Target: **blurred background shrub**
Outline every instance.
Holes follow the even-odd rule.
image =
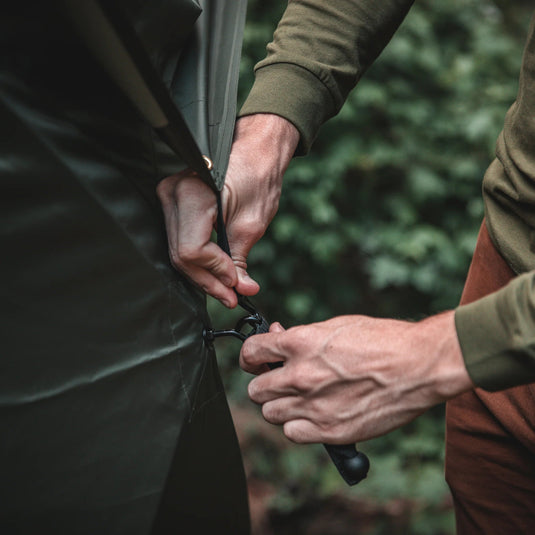
[[[249,271],[263,287],[255,302],[271,320],[277,320],[287,327],[349,313],[416,319],[457,306],[482,216],[481,179],[493,156],[494,143],[502,127],[504,114],[515,98],[522,50],[532,8],[530,1],[455,0],[447,2],[417,1],[389,46],[351,94],[340,114],[324,126],[309,156],[295,159],[286,175],[279,212],[266,235],[250,254]],[[444,439],[444,408],[439,406],[404,428],[361,446],[373,463],[368,479],[351,490],[344,485],[321,446],[296,446],[285,440],[280,430],[265,423],[245,394],[249,378],[238,369],[239,342],[218,340],[218,356],[243,449],[249,484],[255,535],[446,534],[455,532],[450,499],[443,475]],[[253,81],[253,65],[265,56],[265,48],[287,3],[283,0],[250,0],[242,63],[240,99],[244,99]],[[236,315],[210,301],[213,320],[217,326],[231,325]]]

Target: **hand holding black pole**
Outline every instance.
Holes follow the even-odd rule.
[[[357,451],[355,444],[341,445],[324,444],[324,446],[340,474],[348,485],[352,486],[358,483],[367,476],[370,465],[368,457],[364,453]],[[282,363],[274,364],[270,363],[268,366],[272,369],[283,365]],[[267,332],[267,330],[261,332]]]
[[[366,455],[356,450],[355,444],[337,445],[323,444],[339,472],[348,485],[352,486],[358,483],[367,476],[370,464]],[[248,315],[241,319],[233,329],[223,331],[205,330],[204,335],[205,339],[210,342],[220,336],[234,336],[243,341],[252,335],[265,333],[269,332],[269,324],[247,297],[238,294],[238,304],[247,311]],[[218,206],[217,235],[218,244],[230,257],[230,248],[222,215],[221,197],[219,191],[216,195]],[[268,363],[270,369],[282,366],[282,363]],[[243,327],[250,326],[249,332],[243,332]]]
[[[364,453],[357,451],[355,444],[341,445],[336,445],[324,444],[324,446],[339,472],[348,485],[352,486],[358,483],[367,476],[370,464],[368,458]],[[238,304],[248,312],[248,315],[238,321],[234,329],[220,330],[204,330],[204,336],[205,340],[211,343],[215,338],[227,336],[233,336],[241,340],[242,342],[251,336],[269,332],[269,325],[265,318],[259,313],[248,298],[238,294]],[[272,369],[282,366],[282,363],[268,363],[269,368]],[[243,331],[249,326],[249,332]]]

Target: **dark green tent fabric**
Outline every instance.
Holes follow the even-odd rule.
[[[133,9],[132,4],[127,5],[131,24],[135,28],[154,66],[169,90],[173,100],[183,116],[202,153],[213,161],[218,189],[221,189],[228,162],[236,113],[236,99],[240,56],[247,0],[235,0],[231,2],[223,0],[175,0],[175,11],[178,4],[185,15],[173,33],[168,36],[159,34],[157,28],[170,26],[169,21],[162,20],[162,11],[158,9],[156,15],[151,14],[155,9],[155,4],[145,2],[142,9]],[[154,23],[148,24],[147,19]],[[197,10],[202,6],[202,11]],[[198,15],[198,20],[193,24]]]
[[[232,140],[233,128],[229,128],[236,116],[236,100],[241,40],[245,20],[246,0],[238,0],[228,1],[220,0],[209,2],[202,2],[203,13],[196,26],[194,35],[183,51],[183,56],[177,67],[170,84],[172,95],[178,105],[198,143],[202,153],[208,155],[213,161],[217,177],[224,177]],[[197,95],[196,99],[191,98],[192,94]],[[219,186],[223,185],[220,178]]]
[[[162,213],[154,190],[160,178],[183,167],[96,64],[54,4],[35,1],[3,6],[0,27],[3,54],[0,60],[0,239],[1,250],[0,463],[0,533],[114,534],[183,533],[248,533],[248,517],[241,459],[212,349],[204,344],[201,330],[209,324],[203,296],[169,265]],[[190,42],[170,42],[161,36],[174,36],[168,25],[173,25],[182,2],[131,2],[129,13],[162,75],[173,73],[167,80],[176,97],[184,67],[175,66],[189,55]],[[226,85],[199,76],[203,87],[193,87],[207,104],[192,128],[203,135],[221,168],[225,168],[232,118],[234,72]],[[193,13],[191,38],[202,42],[203,16],[218,12],[225,2],[200,2],[203,13]],[[236,62],[237,30],[230,40],[228,62]],[[221,133],[209,126],[213,117],[221,118]]]

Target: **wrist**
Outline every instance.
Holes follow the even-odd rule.
[[[432,381],[431,387],[442,402],[474,388],[474,385],[467,371],[463,357],[455,326],[454,311],[449,311],[423,320],[420,324],[424,328],[422,332],[424,338],[423,342],[427,355],[435,355],[430,361],[432,368],[429,372]]]
[[[300,136],[298,130],[290,121],[276,114],[264,113],[259,113],[242,117],[237,120],[234,135],[234,143],[238,145],[244,141],[254,140],[256,145],[256,152],[264,158],[268,158],[272,160],[277,160],[276,166],[281,174],[285,171],[294,155],[298,145]]]

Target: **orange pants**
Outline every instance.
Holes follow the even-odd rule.
[[[455,508],[458,534],[483,534],[514,535],[535,533],[535,383],[491,394],[477,388],[447,403],[446,466],[446,478],[452,492]],[[471,302],[504,286],[515,275],[496,250],[490,239],[484,223],[480,233],[461,300],[461,304]]]

